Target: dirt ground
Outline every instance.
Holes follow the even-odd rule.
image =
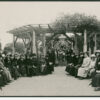
[[[100,91],[94,91],[94,88],[89,85],[90,81],[91,81],[90,79],[80,80],[78,78],[74,78],[73,76],[68,75],[65,71],[65,67],[63,66],[58,66],[60,67],[55,67],[55,72],[54,70],[53,74],[48,75],[44,76],[40,76],[26,77],[19,78],[19,79],[2,88],[2,92],[0,89],[0,96],[100,96]]]

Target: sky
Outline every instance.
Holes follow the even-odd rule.
[[[13,41],[12,39],[12,35],[6,32],[8,31],[14,29],[12,28],[17,28],[24,25],[33,24],[47,24],[52,22],[61,15],[64,14],[82,13],[85,13],[87,15],[95,15],[100,21],[100,2],[67,2],[69,1],[65,2],[64,1],[62,2],[0,2],[0,40],[2,44],[2,48],[4,48],[4,47],[7,43],[11,43]]]

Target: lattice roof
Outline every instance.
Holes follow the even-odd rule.
[[[28,25],[17,28],[16,28],[12,30],[8,31],[8,33],[10,33],[20,38],[30,38],[30,34],[34,31],[35,31],[37,36],[38,35],[45,33],[53,33],[52,29],[49,27],[52,27],[48,24],[45,25],[41,24],[34,24],[32,25]]]

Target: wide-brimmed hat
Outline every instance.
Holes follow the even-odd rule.
[[[93,55],[92,53],[91,58],[95,58],[96,57],[94,53]]]

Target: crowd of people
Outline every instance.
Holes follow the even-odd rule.
[[[67,63],[65,71],[69,73],[71,75],[77,78],[82,79],[86,79],[90,78],[92,79],[90,84],[94,87],[96,87],[96,89],[100,88],[100,53],[92,54],[89,58],[89,54],[88,52],[82,53],[82,52],[78,55],[74,55],[76,54],[72,52],[72,53],[67,55]]]
[[[52,73],[54,70],[54,66],[58,65],[56,63],[57,58],[59,61],[59,56],[55,50],[51,49],[50,48],[47,52],[45,57],[43,56],[40,58],[38,58],[36,54],[26,53],[28,54],[19,54],[17,53],[13,55],[12,54],[8,54],[4,55],[5,54],[0,54],[0,87],[4,86],[10,82],[11,82],[19,78],[20,77],[30,77],[34,76],[43,75],[52,74]],[[71,75],[75,77],[80,79],[91,78],[92,80],[91,82],[92,86],[96,87],[100,87],[100,55],[99,53],[93,54],[89,57],[89,56],[88,52],[77,54],[79,55],[75,54],[72,50],[66,50],[66,51],[62,58],[64,58],[64,62],[65,61],[67,62],[65,71],[69,73]]]
[[[46,57],[43,57],[40,59],[37,58],[36,54],[19,54],[17,53],[13,55],[11,54],[3,55],[5,54],[0,54],[0,87],[4,86],[10,82],[11,82],[19,78],[20,77],[30,77],[34,76],[43,75],[51,74],[54,70],[54,63],[53,56],[51,50],[49,50],[46,55]]]

